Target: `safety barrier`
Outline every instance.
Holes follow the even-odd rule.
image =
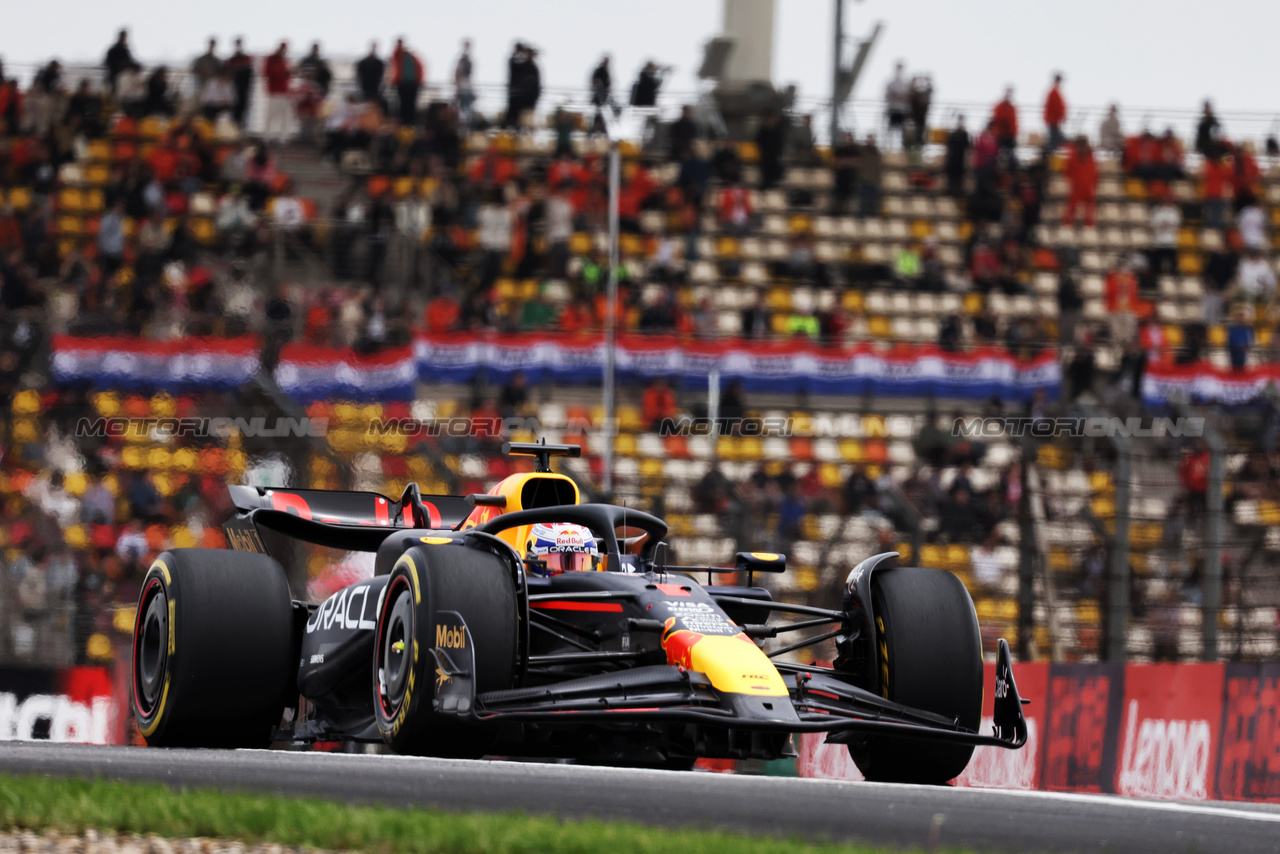
[[[1107,793],[1148,798],[1192,800],[1216,799],[1280,802],[1280,664],[1054,664],[1034,662],[1014,666],[1021,697],[1032,701],[1025,709],[1029,732],[1028,745],[1017,751],[981,746],[955,785],[1091,793]],[[863,779],[843,746],[822,744],[823,735],[803,735],[796,767],[800,776],[842,779]],[[995,665],[986,665],[983,729],[990,728]]]

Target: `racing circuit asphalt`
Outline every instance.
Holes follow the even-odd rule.
[[[400,807],[428,806],[452,810],[510,811],[623,820],[674,827],[713,827],[755,835],[803,836],[812,839],[853,840],[909,848],[959,847],[998,851],[1149,852],[1165,854],[1176,852],[1280,852],[1280,807],[1218,802],[1181,803],[1146,801],[1115,797],[914,786],[497,761],[468,761],[306,752],[174,750],[3,742],[0,746],[0,772],[102,778],[308,796]]]

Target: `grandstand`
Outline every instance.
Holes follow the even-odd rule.
[[[320,134],[270,149],[225,116],[125,114],[103,93],[98,136],[53,122],[45,131],[8,127],[0,167],[6,406],[1,490],[6,500],[3,658],[14,661],[110,660],[126,640],[138,579],[149,555],[171,545],[218,544],[219,480],[373,489],[396,496],[411,479],[428,492],[481,492],[512,469],[489,439],[369,434],[381,420],[531,415],[549,441],[581,442],[586,455],[568,470],[589,494],[599,494],[603,442],[614,443],[614,497],[667,516],[678,555],[693,564],[725,563],[736,549],[786,549],[794,567],[777,583],[829,603],[851,565],[878,549],[957,573],[974,593],[986,643],[1005,635],[1027,655],[1087,660],[1108,656],[1106,582],[1120,552],[1132,573],[1123,652],[1133,659],[1200,657],[1208,511],[1195,442],[1168,436],[1147,440],[1122,463],[1119,446],[1088,436],[1031,441],[1006,432],[965,444],[949,433],[954,415],[1150,415],[1171,413],[1177,397],[1142,384],[1143,372],[1172,387],[1190,376],[1211,426],[1226,439],[1225,583],[1218,656],[1252,660],[1276,655],[1280,585],[1264,564],[1280,550],[1280,495],[1273,494],[1276,405],[1262,392],[1216,393],[1214,384],[1264,383],[1274,359],[1277,317],[1266,300],[1204,321],[1219,270],[1244,250],[1239,228],[1206,222],[1205,158],[1178,154],[1176,174],[1142,178],[1139,154],[1098,153],[1095,225],[1062,225],[1071,188],[1068,149],[1048,153],[1033,133],[987,175],[966,166],[959,195],[946,192],[947,131],[936,128],[925,146],[788,147],[781,182],[763,189],[760,145],[702,138],[675,158],[659,110],[655,133],[623,142],[622,334],[661,337],[678,349],[788,346],[836,359],[858,347],[922,358],[990,358],[1009,365],[1050,364],[1046,378],[1002,400],[947,386],[923,394],[871,385],[855,395],[751,385],[735,399],[734,416],[791,424],[791,435],[661,436],[653,416],[706,415],[706,383],[676,382],[673,403],[648,392],[643,374],[623,385],[616,437],[603,432],[598,383],[543,380],[521,389],[508,372],[477,370],[446,382],[418,376],[387,394],[290,386],[295,363],[395,366],[415,341],[469,335],[479,348],[513,335],[593,336],[602,325],[607,143],[572,106],[522,131],[463,127],[446,99],[423,104],[416,127],[401,126],[371,107],[338,129],[343,151],[328,157]],[[79,417],[324,418],[325,437],[273,442],[241,435],[173,437],[149,428],[89,443],[74,434]],[[1255,198],[1272,226],[1280,226],[1280,170],[1236,146],[1240,208]],[[1154,271],[1128,261],[1156,245],[1152,206],[1167,197],[1179,207],[1172,268]],[[186,349],[217,365],[248,356],[261,364],[233,380],[149,372],[147,364],[177,365]],[[316,550],[302,563],[315,593],[355,566]],[[1115,281],[1132,271],[1139,282],[1135,301],[1116,306]],[[550,199],[567,199],[569,228],[556,245]],[[863,187],[851,198],[840,171],[850,156]],[[351,86],[339,77],[326,108],[335,115]],[[97,356],[69,357],[85,338],[104,339]],[[1270,237],[1265,262],[1280,271]],[[994,255],[991,276],[974,256]]]

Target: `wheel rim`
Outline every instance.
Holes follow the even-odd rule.
[[[152,714],[160,700],[167,664],[169,628],[167,598],[159,582],[154,580],[148,585],[139,618],[139,624],[134,656],[135,688],[140,710],[146,715]]]
[[[402,702],[406,693],[412,666],[411,648],[413,641],[413,599],[407,585],[396,585],[402,588],[392,601],[381,638],[380,659],[380,670],[384,710],[390,715]]]

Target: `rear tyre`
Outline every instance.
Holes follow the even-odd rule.
[[[132,660],[132,688],[134,716],[147,745],[170,747],[266,747],[281,718],[295,670],[292,649],[292,609],[287,581],[281,564],[265,555],[216,549],[174,549],[158,556],[145,576],[136,616]]]
[[[900,567],[878,571],[872,578],[873,610],[880,647],[874,655],[884,696],[898,703],[957,719],[960,725],[977,732],[981,717],[983,676],[981,642],[976,615],[971,598],[959,578],[949,572],[917,567]],[[937,741],[872,735],[861,743],[848,745],[852,759],[867,779],[877,781],[943,784],[961,774],[971,757],[974,747]]]
[[[510,568],[498,555],[457,545],[413,546],[400,557],[391,571],[377,620],[373,685],[376,722],[386,744],[397,753],[458,758],[480,758],[491,751],[496,737],[495,727],[465,722],[433,710],[438,675],[432,651],[436,640],[436,614],[442,610],[460,613],[470,634],[475,663],[474,681],[476,693],[514,688],[517,647],[517,595]]]

